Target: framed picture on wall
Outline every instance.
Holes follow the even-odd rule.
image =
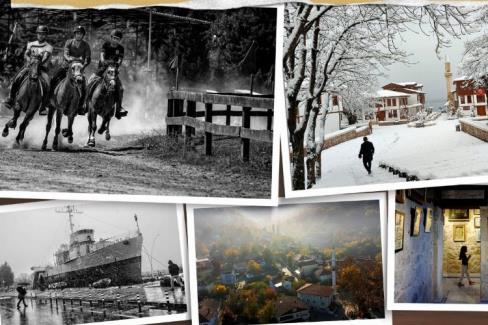
[[[474,227],[476,228],[480,228],[480,216],[475,216],[474,219]]]
[[[404,213],[397,210],[395,212],[395,253],[400,251],[403,250],[404,236],[404,225],[405,215]]]
[[[477,242],[480,242],[481,241],[480,234],[480,228],[475,228],[475,233],[477,240]]]
[[[426,233],[430,233],[431,231],[433,215],[433,212],[431,208],[426,208],[428,209],[424,209],[424,230]]]
[[[453,222],[460,221],[469,221],[469,209],[450,209],[449,212],[449,221],[455,221]]]
[[[456,242],[465,242],[466,235],[465,232],[465,225],[463,224],[459,224],[457,225],[453,225],[453,241]]]
[[[411,220],[410,235],[414,237],[418,236],[420,232],[420,227],[422,211],[421,207],[411,208]]]
[[[405,190],[396,190],[396,194],[395,199],[396,203],[403,203],[401,204],[405,203]]]

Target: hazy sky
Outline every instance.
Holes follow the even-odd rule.
[[[269,223],[285,220],[289,218],[302,216],[319,217],[324,219],[324,224],[332,222],[336,220],[343,222],[347,221],[351,227],[361,226],[365,222],[370,222],[377,219],[379,225],[379,201],[374,200],[372,201],[330,202],[324,203],[290,204],[277,207],[247,207],[225,208],[215,208],[199,209],[195,210],[195,227],[199,227],[200,225],[217,224],[221,222],[230,222],[239,216],[249,218],[258,224],[265,226]]]
[[[74,215],[75,229],[92,228],[95,232],[95,240],[121,235],[130,232],[136,232],[137,228],[134,219],[134,214],[137,214],[140,230],[143,236],[143,244],[149,254],[153,256],[153,269],[166,269],[168,258],[180,265],[182,261],[176,212],[176,205],[136,203],[74,202],[75,207],[84,213]],[[60,245],[69,241],[69,224],[67,214],[55,212],[63,206],[56,208],[47,208],[17,212],[0,213],[0,263],[7,262],[12,268],[15,274],[26,273],[31,274],[30,267],[53,264],[53,254]],[[142,271],[150,271],[149,257],[143,247],[142,256]],[[66,205],[74,203],[66,202]]]
[[[392,82],[402,82],[415,81],[423,84],[427,102],[431,100],[447,100],[446,85],[444,75],[444,60],[447,55],[451,62],[451,68],[453,75],[453,79],[461,75],[458,70],[458,66],[463,56],[465,41],[470,40],[481,34],[477,33],[469,36],[465,36],[461,39],[451,38],[451,46],[446,48],[442,48],[440,52],[440,59],[436,56],[435,49],[436,42],[433,36],[426,36],[419,32],[418,26],[411,26],[415,31],[409,31],[402,34],[406,42],[399,41],[400,48],[411,54],[409,61],[415,63],[408,65],[399,63],[389,66],[388,71],[384,71],[389,77],[379,79],[378,89],[385,84]]]

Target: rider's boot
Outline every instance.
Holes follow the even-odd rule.
[[[123,89],[120,89],[117,93],[118,95],[116,99],[116,111],[115,116],[117,119],[121,119],[123,117],[127,116],[128,112],[122,107],[123,91]]]

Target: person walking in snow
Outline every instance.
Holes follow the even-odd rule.
[[[371,175],[371,161],[373,160],[374,150],[375,150],[373,145],[370,141],[369,142],[367,137],[363,137],[363,144],[362,142],[358,158],[363,159],[363,164],[369,175],[370,173]]]

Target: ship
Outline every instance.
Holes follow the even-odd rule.
[[[89,287],[101,281],[113,285],[128,285],[142,282],[141,269],[141,257],[143,238],[138,225],[137,215],[134,216],[137,228],[136,232],[110,238],[96,240],[94,229],[74,229],[73,216],[76,211],[73,206],[68,206],[63,212],[68,213],[70,229],[69,243],[62,243],[54,254],[54,265],[40,268],[33,266],[34,276],[34,287],[62,288],[67,287]]]

